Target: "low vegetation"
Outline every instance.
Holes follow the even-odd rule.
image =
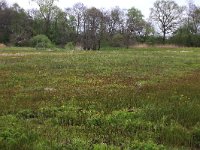
[[[30,41],[30,45],[35,48],[38,49],[43,49],[52,48],[53,47],[52,43],[48,37],[44,35],[36,35],[38,36],[34,36]]]
[[[32,48],[7,48],[0,49],[0,149],[36,149],[92,149],[96,150],[133,149],[161,150],[168,149],[199,149],[200,147],[200,79],[200,49],[196,48],[135,48],[127,50],[114,50],[109,49],[100,51],[72,51],[56,50],[52,51],[36,50]]]

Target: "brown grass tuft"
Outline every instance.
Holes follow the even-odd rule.
[[[0,48],[5,48],[7,46],[4,44],[0,43]]]
[[[176,45],[170,44],[158,44],[154,45],[142,44],[137,44],[130,47],[133,48],[148,48],[152,47],[159,48],[179,48],[181,47]]]

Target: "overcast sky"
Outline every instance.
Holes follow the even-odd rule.
[[[157,0],[59,0],[59,3],[56,5],[63,9],[68,7],[72,7],[75,3],[80,2],[84,4],[89,7],[96,6],[94,7],[101,8],[112,8],[116,6],[118,6],[121,8],[127,9],[133,7],[134,7],[142,11],[142,12],[146,19],[147,18],[148,18],[150,12],[149,10],[153,5],[153,3]],[[37,7],[37,5],[29,0],[5,0],[10,4],[17,3],[22,7],[25,9],[31,9],[29,8]],[[189,0],[174,0],[180,5],[187,5],[188,1]],[[199,6],[200,4],[200,0],[193,0],[195,4]]]

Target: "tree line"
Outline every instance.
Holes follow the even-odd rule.
[[[38,9],[25,10],[15,3],[11,6],[4,0],[0,0],[0,43],[4,43],[9,45],[22,46],[30,46],[31,40],[36,36],[41,35],[45,36],[55,45],[63,47],[68,43],[72,43],[74,45],[79,46],[86,50],[99,50],[102,46],[121,47],[125,47],[127,48],[131,45],[139,43],[154,44],[167,43],[185,46],[200,46],[200,7],[195,5],[191,0],[187,6],[180,6],[172,0],[157,0],[152,5],[151,12],[148,20],[145,20],[141,11],[134,7],[125,10],[119,7],[115,7],[111,9],[99,9],[94,7],[88,8],[82,3],[76,3],[73,7],[62,10],[56,4],[56,0],[31,0],[38,4]]]

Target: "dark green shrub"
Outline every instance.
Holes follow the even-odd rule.
[[[111,46],[116,47],[123,47],[124,45],[124,39],[123,35],[118,33],[119,34],[115,34],[112,39]]]
[[[38,117],[37,113],[31,110],[27,109],[28,110],[23,110],[17,113],[17,117],[23,119],[30,119],[37,118]]]
[[[150,36],[146,38],[145,43],[149,45],[153,45],[152,46],[156,44],[163,44],[163,40],[162,37],[158,36]]]
[[[32,47],[34,47],[38,49],[41,49],[52,48],[53,46],[49,38],[45,35],[38,35],[34,37],[30,40],[30,42]]]
[[[90,126],[102,126],[105,122],[104,118],[102,118],[102,116],[97,114],[96,115],[92,115],[91,117],[87,119],[87,124]]]
[[[199,43],[200,37],[200,35],[195,33],[193,33],[189,30],[192,30],[187,27],[189,26],[182,26],[184,27],[180,27],[174,34],[170,39],[170,42],[177,45],[182,46],[195,47],[199,47],[200,45],[200,41]]]
[[[21,150],[32,149],[32,148],[37,140],[38,142],[38,135],[27,126],[27,124],[20,122],[16,117],[9,115],[11,116],[8,116],[0,117],[0,149],[3,150],[14,150],[19,149]]]
[[[166,148],[162,145],[158,145],[151,141],[147,142],[145,142],[135,141],[131,144],[130,149],[141,150],[165,150]]]
[[[74,50],[75,48],[74,44],[72,43],[74,42],[69,42],[65,45],[65,49],[68,50]]]
[[[157,129],[161,128],[160,129],[160,131],[158,131],[159,135],[158,139],[169,145],[177,145],[181,146],[184,145],[188,145],[190,142],[191,137],[190,134],[187,129],[182,126],[176,122],[175,121],[171,121],[171,124],[166,126],[161,125],[160,128],[158,125]]]
[[[31,149],[32,146],[33,148],[33,144],[37,139],[37,135],[34,133],[23,128],[16,128],[12,127],[14,128],[8,128],[4,130],[4,131],[0,133],[0,148],[5,149],[3,148],[12,150],[16,149]]]
[[[194,144],[196,148],[200,148],[200,123],[198,123],[194,128],[192,132],[193,140],[193,144]]]

